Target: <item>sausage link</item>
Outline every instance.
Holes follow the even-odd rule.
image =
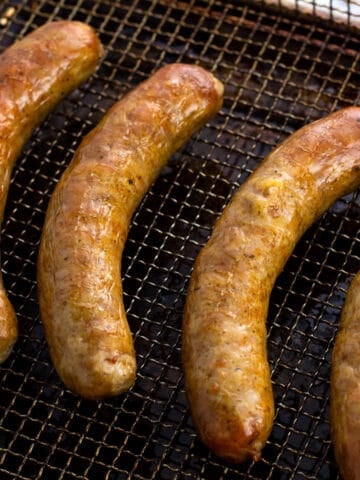
[[[43,231],[38,264],[38,278],[41,315],[53,363],[62,380],[72,391],[85,398],[98,399],[121,393],[133,384],[136,372],[136,362],[133,343],[122,299],[122,288],[119,268],[131,218],[135,209],[169,158],[199,128],[221,108],[223,86],[214,76],[197,65],[173,64],[164,67],[129,93],[109,110],[97,127],[84,138],[67,170],[63,174],[51,198]]]
[[[352,281],[346,297],[345,304],[341,316],[340,327],[335,339],[332,360],[332,365],[330,387],[330,421],[332,438],[335,456],[339,469],[344,480],[360,480],[360,358],[360,332],[359,328],[360,322],[360,271]]]
[[[272,429],[274,410],[272,387],[266,349],[266,321],[270,295],[275,281],[298,241],[309,226],[339,197],[356,188],[360,182],[360,108],[350,107],[306,126],[293,134],[275,149],[238,190],[216,223],[211,237],[196,259],[184,310],[183,329],[183,362],[186,390],[194,422],[203,442],[219,456],[234,462],[260,458],[262,449]]]
[[[86,80],[95,69],[102,51],[101,46],[93,30],[88,26],[80,22],[60,21],[45,24],[11,46],[1,54],[0,59],[0,207],[0,221],[2,223],[12,168],[22,149],[34,130],[63,97]],[[0,277],[0,364],[8,357],[17,338],[18,330],[15,312],[8,299]]]

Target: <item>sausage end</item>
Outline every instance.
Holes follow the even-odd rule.
[[[12,351],[13,347],[17,340],[18,336],[18,328],[16,316],[13,308],[6,296],[5,290],[0,288],[0,310],[1,314],[0,319],[0,364],[4,362],[9,356]]]
[[[136,363],[134,355],[127,353],[123,353],[116,356],[106,356],[103,352],[99,352],[95,357],[90,357],[76,361],[76,363],[69,362],[69,358],[65,357],[65,362],[58,364],[58,371],[63,381],[70,390],[83,398],[90,400],[99,400],[118,395],[130,389],[135,382],[136,372]]]

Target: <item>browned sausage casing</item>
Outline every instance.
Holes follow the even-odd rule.
[[[96,67],[102,50],[95,33],[89,26],[79,22],[61,21],[46,24],[14,44],[0,55],[0,222],[2,222],[12,168],[23,147],[33,131],[63,97],[89,77]],[[17,338],[18,331],[15,313],[8,299],[0,277],[0,363],[8,357]]]
[[[132,91],[112,107],[97,127],[83,140],[70,165],[61,178],[52,196],[48,209],[42,237],[38,266],[39,293],[41,314],[53,362],[64,383],[73,391],[83,397],[97,399],[121,393],[132,385],[135,378],[136,364],[133,343],[123,304],[120,271],[120,261],[132,214],[148,189],[170,157],[191,135],[219,110],[222,102],[222,85],[212,74],[195,65],[173,64],[162,68]]]
[[[360,347],[360,271],[352,281],[346,297],[344,308],[341,315],[340,326],[335,342],[332,358],[330,409],[330,413],[332,438],[336,460],[344,480],[360,480]]]
[[[269,299],[274,282],[302,234],[336,199],[357,187],[360,181],[360,108],[350,107],[304,127],[292,135],[273,151],[239,189],[217,222],[210,239],[197,258],[189,287],[183,322],[183,361],[187,394],[194,422],[203,441],[219,456],[234,462],[241,462],[250,458],[257,460],[272,428],[274,408],[271,381],[266,349],[266,322]]]

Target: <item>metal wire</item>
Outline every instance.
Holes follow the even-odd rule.
[[[96,28],[107,52],[97,73],[88,82],[62,102],[30,139],[14,170],[2,231],[2,265],[5,283],[18,315],[21,333],[13,354],[0,368],[0,479],[109,479],[161,479],[280,480],[297,479],[336,480],[338,475],[331,447],[329,427],[329,381],[332,346],[344,297],[351,276],[360,266],[359,225],[359,199],[356,193],[340,200],[305,234],[278,280],[272,296],[268,322],[268,345],[277,411],[274,428],[260,462],[237,466],[227,464],[215,457],[197,440],[185,397],[181,365],[181,320],[187,286],[194,259],[235,189],[277,143],[304,124],[343,106],[359,103],[359,32],[338,25],[261,4],[197,0],[184,1],[126,0],[122,2],[89,0],[6,0],[0,8],[0,46],[1,50],[46,21],[63,18],[86,21]],[[123,260],[124,298],[137,352],[138,372],[136,384],[129,393],[97,403],[81,400],[65,389],[52,367],[39,318],[36,279],[36,261],[42,225],[49,197],[84,134],[93,128],[111,104],[165,63],[182,61],[198,63],[215,72],[225,85],[225,100],[221,113],[176,154],[149,192],[134,216]]]

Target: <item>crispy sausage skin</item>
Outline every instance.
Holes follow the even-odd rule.
[[[333,351],[330,387],[330,421],[333,445],[336,459],[339,469],[344,480],[360,480],[360,358],[360,352],[359,348],[360,340],[360,271],[352,281],[347,294],[340,321],[340,327],[336,337]]]
[[[223,86],[213,75],[196,65],[172,64],[160,69],[152,76],[126,95],[109,110],[97,127],[84,138],[67,170],[63,174],[51,198],[44,226],[38,261],[38,278],[41,315],[53,363],[62,380],[72,391],[85,398],[98,399],[118,394],[129,388],[135,380],[136,362],[133,343],[123,303],[120,273],[120,262],[132,215],[144,195],[172,154],[198,129],[221,108]]]
[[[350,107],[306,126],[293,134],[275,149],[240,187],[218,220],[209,241],[200,252],[194,266],[184,310],[183,329],[183,362],[186,389],[194,423],[204,443],[219,456],[234,462],[260,458],[262,449],[272,429],[274,409],[271,381],[266,349],[266,321],[270,295],[275,281],[302,234],[336,199],[357,187],[360,182],[360,108]]]
[[[46,24],[31,33],[23,39],[16,42],[1,54],[0,61],[0,221],[2,221],[13,166],[23,147],[34,130],[62,98],[88,78],[95,69],[102,51],[101,45],[94,31],[88,26],[80,22],[60,21]],[[14,310],[8,299],[0,277],[0,362],[4,361],[10,353],[18,335],[18,328]]]

